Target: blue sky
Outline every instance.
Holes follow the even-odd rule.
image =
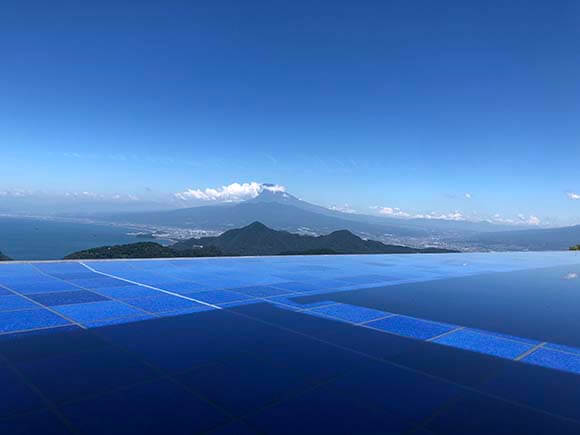
[[[580,7],[578,1],[362,1],[210,1],[101,1],[14,2],[0,14],[0,47],[3,57],[0,72],[0,191],[7,195],[102,195],[105,199],[117,195],[136,200],[174,198],[173,193],[255,181],[277,183],[305,200],[329,206],[346,207],[363,213],[426,214],[553,224],[580,223],[579,177],[580,147],[580,29],[577,23]]]

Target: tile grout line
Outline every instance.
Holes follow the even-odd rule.
[[[533,353],[547,344],[547,342],[543,342],[534,346],[515,358],[514,357],[514,361],[520,361],[526,357]]]
[[[367,324],[373,322],[389,318],[397,316],[400,316],[400,314],[390,313],[389,314],[373,319],[357,323],[354,324],[358,326],[369,327]],[[375,329],[377,328],[372,328]]]
[[[458,327],[456,328],[438,335],[427,339],[424,341],[430,342],[454,333],[463,330],[467,328],[465,327]]]
[[[116,298],[101,294],[95,289],[87,288],[75,283],[64,279],[65,278],[55,277],[45,272],[40,269],[34,264],[31,265],[34,267],[42,274],[53,279],[56,279],[72,285],[82,290],[97,294],[111,300],[127,305],[129,305],[137,310],[149,315],[151,314],[155,316],[155,313],[152,313],[138,307],[136,307]],[[59,306],[73,305],[77,305],[75,304],[65,304]],[[94,302],[85,302],[83,304],[89,304]],[[111,318],[105,319],[97,319],[100,320],[107,320]],[[99,302],[101,301],[94,301]]]
[[[306,308],[301,311],[306,312],[313,311],[320,308],[324,308],[337,305],[341,305],[341,303],[337,302],[327,304],[313,307]],[[326,314],[324,313],[319,313],[322,314]]]
[[[47,330],[65,328],[73,326],[77,326],[78,325],[66,324],[65,325],[51,326],[35,328],[19,330],[4,332],[0,332],[0,337],[3,337],[15,334],[25,333],[37,331],[43,331]],[[84,328],[82,329],[86,329],[88,328]]]
[[[2,285],[2,287],[12,292],[16,295],[22,297],[30,302],[31,302],[39,307],[48,311],[56,315],[60,318],[65,320],[83,329],[87,329],[86,327],[73,319],[70,318],[47,306],[41,304],[33,299],[29,298],[29,297],[14,290],[9,287]],[[50,327],[46,328],[32,328],[32,330],[37,329],[49,329]],[[58,325],[53,327],[63,326],[67,325]]]
[[[177,297],[183,299],[198,303],[204,305],[209,306],[215,309],[221,310],[223,308],[216,305],[205,302],[192,298],[187,297],[170,291],[165,290],[145,284],[130,280],[119,277],[114,275],[99,271],[87,265],[84,262],[80,261],[78,263],[89,270],[95,273],[99,274],[130,283],[136,285],[154,290]]]

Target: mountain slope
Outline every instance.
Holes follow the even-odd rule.
[[[327,250],[337,253],[405,253],[436,252],[453,252],[448,250],[429,249],[425,250],[393,245],[387,245],[377,241],[365,240],[345,230],[335,231],[327,235],[315,237],[295,234],[284,231],[276,231],[259,222],[255,222],[245,227],[228,231],[217,237],[207,237],[179,242],[171,247],[177,250],[195,248],[196,246],[215,247],[227,255],[275,255],[285,253],[294,253]]]
[[[572,245],[580,243],[580,225],[566,227],[530,230],[505,231],[480,234],[469,239],[470,242],[497,249],[514,249],[537,250],[566,250]]]
[[[223,231],[232,228],[245,226],[257,220],[262,222],[270,227],[283,230],[296,231],[302,228],[307,228],[318,233],[326,233],[340,229],[347,229],[361,234],[382,235],[386,233],[412,237],[421,237],[428,236],[429,232],[423,229],[399,224],[393,225],[387,221],[379,223],[371,223],[355,221],[338,216],[332,216],[307,210],[294,205],[277,202],[257,201],[252,200],[236,204],[232,204],[196,207],[165,212],[136,213],[108,216],[107,219],[112,221],[139,224],[170,226]]]
[[[189,249],[177,251],[172,248],[163,246],[153,242],[137,242],[139,243],[99,247],[72,253],[66,256],[65,259],[117,259],[140,258],[164,258],[187,257],[207,257],[220,256],[221,252],[217,249],[213,247],[194,249]]]
[[[156,211],[102,215],[101,219],[109,222],[217,231],[224,231],[245,226],[255,221],[259,221],[274,229],[295,232],[309,232],[319,234],[325,234],[333,231],[345,229],[362,236],[385,240],[401,240],[405,243],[422,245],[427,240],[435,238],[450,240],[463,240],[480,232],[508,230],[512,228],[484,222],[454,221],[439,219],[408,219],[347,213],[329,209],[303,201],[284,191],[269,189],[269,184],[257,197],[244,202],[192,207],[167,211]]]
[[[6,256],[1,252],[0,253],[0,261],[8,261],[12,259]]]

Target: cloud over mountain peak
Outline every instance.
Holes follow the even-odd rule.
[[[230,202],[235,202],[255,198],[265,191],[277,193],[286,191],[285,187],[277,184],[261,183],[253,181],[248,183],[233,183],[215,188],[196,189],[190,188],[182,192],[175,193],[174,196],[178,199],[185,201],[196,200],[207,201]]]

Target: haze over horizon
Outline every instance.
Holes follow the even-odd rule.
[[[104,1],[88,5],[69,1],[12,3],[0,16],[3,58],[0,109],[4,114],[0,136],[0,212],[43,203],[46,210],[63,204],[98,203],[111,207],[173,208],[251,199],[259,194],[265,181],[306,201],[342,211],[396,217],[436,217],[451,220],[481,220],[531,226],[580,225],[580,183],[576,174],[580,154],[580,81],[580,76],[578,2],[488,2],[466,6],[464,2],[315,2],[302,4],[274,1],[215,1],[202,6],[176,0],[165,2]]]

